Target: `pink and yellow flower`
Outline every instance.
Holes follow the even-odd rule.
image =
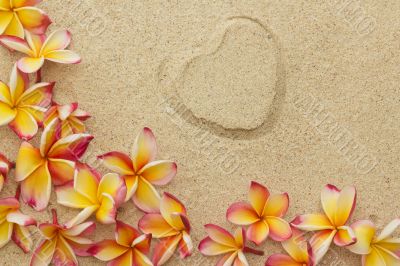
[[[117,152],[112,152],[99,156],[99,158],[107,168],[119,174],[125,179],[127,190],[126,201],[132,198],[136,206],[145,212],[158,212],[160,201],[160,196],[153,185],[164,185],[170,182],[172,178],[176,175],[177,167],[174,162],[165,160],[155,161],[157,149],[155,138],[152,132],[149,128],[144,128],[142,132],[136,138],[131,158],[123,153]]]
[[[0,199],[0,248],[6,245],[11,239],[26,253],[30,251],[33,244],[30,233],[27,227],[31,225],[36,225],[36,221],[31,217],[22,213],[20,210],[20,205],[18,199],[17,200],[18,194],[17,197],[12,197]]]
[[[2,0],[0,3],[0,35],[8,35],[15,36],[21,38],[25,38],[24,29],[28,30],[36,34],[44,34],[51,23],[51,21],[47,15],[41,10],[33,6],[43,1],[41,0]]]
[[[9,161],[4,155],[0,153],[0,193],[2,189],[4,184],[7,179],[9,172],[14,166],[14,164]]]
[[[18,70],[16,65],[14,65],[10,79],[9,86],[2,82],[0,82],[0,126],[9,125],[22,140],[29,140],[37,134],[39,125],[41,124],[48,107],[51,103],[52,95],[52,90],[54,86],[54,83],[41,82],[29,87],[29,82],[28,75]]]
[[[245,245],[246,241],[246,236],[245,229],[241,228],[238,228],[233,235],[224,229],[216,225],[212,224],[208,224],[204,226],[209,237],[204,238],[200,243],[198,248],[201,253],[206,256],[210,256],[225,255],[215,264],[218,266],[248,266],[249,264],[245,256],[245,253],[251,253],[262,256],[264,252],[255,250],[250,248]]]
[[[88,251],[94,242],[86,237],[95,230],[96,226],[94,222],[87,222],[76,225],[72,227],[68,227],[64,225],[60,225],[57,220],[57,214],[53,208],[53,223],[43,223],[38,226],[40,232],[44,239],[40,242],[31,259],[30,266],[46,266],[52,263],[56,266],[75,265],[79,265],[76,256],[88,256],[92,255]]]
[[[142,234],[134,228],[122,222],[118,221],[116,222],[115,240],[104,240],[93,245],[88,251],[95,257],[100,260],[108,262],[107,266],[154,266],[147,256],[149,252],[151,240],[151,235],[147,234]]]
[[[26,54],[27,56],[20,59],[17,63],[18,68],[25,73],[33,73],[39,71],[42,67],[45,60],[66,64],[75,64],[80,63],[81,59],[79,55],[72,51],[66,49],[69,45],[71,41],[71,34],[66,30],[59,30],[54,32],[47,37],[43,35],[32,35],[27,31],[25,32],[26,40],[12,36],[0,36],[0,43],[10,49]]]
[[[284,249],[289,255],[283,254],[275,254],[270,256],[266,262],[265,266],[315,266],[314,260],[314,256],[312,248],[310,244],[305,237],[304,233],[292,227],[293,234],[291,238],[282,242],[282,245]]]
[[[94,213],[96,213],[96,217],[98,221],[104,224],[114,223],[119,205],[124,202],[126,191],[125,181],[118,174],[107,174],[101,178],[100,177],[99,173],[85,164],[77,163],[76,166],[74,181],[62,186],[56,187],[57,202],[62,205],[73,208],[84,209],[73,219],[67,223],[68,227],[84,221]]]
[[[250,203],[244,203],[240,202],[232,204],[227,211],[227,219],[234,224],[244,226],[249,226],[247,233],[247,238],[258,245],[265,241],[268,236],[276,241],[283,241],[289,239],[292,234],[290,224],[281,218],[287,213],[289,202],[289,198],[287,193],[271,195],[267,188],[256,182],[251,182],[249,193],[249,199]]]
[[[191,255],[193,247],[192,241],[190,235],[190,225],[185,206],[177,199],[172,195],[168,193],[164,193],[160,203],[159,212],[161,213],[150,213],[143,216],[139,222],[139,229],[147,234],[151,234],[155,238],[161,239],[159,243],[156,245],[152,260],[154,265],[157,266],[162,265],[168,261],[178,247],[181,258],[185,258]]]
[[[46,126],[55,119],[61,124],[61,136],[67,136],[73,134],[84,133],[86,132],[86,128],[83,122],[90,118],[90,115],[86,112],[78,108],[78,103],[72,103],[70,104],[62,105],[54,104],[47,112],[44,121],[44,126]]]
[[[351,226],[354,231],[358,241],[354,244],[348,247],[349,250],[357,254],[362,255],[362,266],[377,266],[400,265],[400,238],[396,238],[392,236],[393,232],[400,226],[400,219],[395,219],[388,224],[377,237],[376,234],[376,227],[371,221],[365,220],[361,220],[354,223]]]
[[[78,134],[70,135],[60,139],[60,129],[56,124],[56,119],[45,128],[41,137],[40,148],[36,148],[27,142],[22,142],[16,161],[16,171],[15,175],[16,181],[21,183],[21,193],[23,201],[38,211],[44,210],[48,204],[51,192],[51,185],[62,185],[73,180],[75,164],[84,153],[93,137],[88,134]]]
[[[321,196],[321,200],[324,214],[310,214],[297,216],[292,222],[292,226],[304,231],[319,231],[310,238],[310,242],[314,249],[316,264],[325,255],[333,241],[338,246],[342,247],[351,245],[356,242],[356,237],[351,227],[346,225],[351,216],[356,204],[356,190],[353,186],[348,186],[341,190],[332,185],[326,185],[322,191]]]

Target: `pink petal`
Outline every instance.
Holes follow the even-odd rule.
[[[221,243],[216,242],[212,239],[209,237],[207,237],[200,241],[199,246],[198,248],[201,253],[206,256],[214,256],[233,252],[237,250],[237,248],[221,244]]]
[[[118,244],[129,247],[133,244],[132,243],[140,234],[136,229],[131,226],[120,221],[117,221],[116,224],[115,237]]]
[[[155,185],[165,185],[169,183],[175,176],[177,172],[177,167],[176,163],[169,161],[155,161],[149,163],[142,168],[138,174],[139,174],[146,179],[146,180]]]
[[[132,154],[132,157],[134,165],[134,170],[138,171],[145,165],[154,160],[157,152],[157,149],[155,137],[152,131],[148,128],[144,128],[140,134],[136,138]]]
[[[43,45],[41,50],[40,53],[41,55],[45,55],[50,52],[57,50],[64,50],[70,44],[71,40],[71,34],[69,31],[65,30],[58,30],[49,35],[47,39]]]
[[[33,218],[29,216],[24,214],[18,210],[14,210],[16,211],[9,212],[7,215],[7,221],[13,223],[23,226],[37,225],[36,224],[36,220]]]
[[[257,213],[250,204],[246,203],[234,203],[228,208],[226,216],[228,220],[232,223],[239,225],[249,225],[254,223],[260,220],[260,218]]]
[[[181,235],[176,235],[178,236],[174,236],[163,239],[155,246],[152,260],[154,265],[155,266],[159,266],[164,264],[171,258],[175,251],[181,239]]]
[[[56,241],[47,240],[43,240],[38,246],[35,250],[32,257],[30,262],[30,266],[39,266],[48,265],[51,263],[56,247]]]
[[[163,238],[175,235],[179,233],[172,227],[167,222],[160,214],[153,213],[151,214],[147,214],[142,217],[139,221],[138,226],[142,232],[146,233],[147,234],[151,234],[155,238]]]
[[[213,224],[208,224],[204,226],[206,230],[207,233],[212,240],[223,245],[236,248],[237,247],[236,242],[233,236],[228,231],[221,227]]]
[[[30,252],[33,245],[31,234],[28,229],[22,226],[18,225],[14,225],[13,227],[12,240],[22,249],[24,253],[26,253]]]
[[[297,262],[289,256],[288,255],[280,254],[274,254],[269,257],[265,264],[265,266],[302,266],[305,264]]]
[[[134,175],[135,173],[133,167],[132,160],[126,155],[122,153],[118,152],[111,152],[103,155],[98,156],[98,159],[100,159],[104,165],[106,167],[112,171],[122,175]]]
[[[250,226],[247,231],[247,235],[246,233],[248,239],[253,242],[257,245],[259,245],[264,242],[267,238],[269,234],[269,227],[264,220],[262,220],[250,225]]]
[[[80,159],[80,158],[85,152],[90,142],[94,137],[88,134],[75,134],[66,137],[59,140],[53,145],[48,154],[48,157],[56,159],[63,159],[67,160],[76,161]]]
[[[355,234],[351,227],[345,226],[341,226],[343,227],[338,228],[338,232],[336,234],[334,238],[334,243],[339,246],[342,247],[351,245],[355,243],[356,243],[357,239]]]
[[[41,10],[37,8],[33,7],[22,7],[14,10],[17,14],[24,28],[30,31],[35,34],[44,34],[51,23],[51,21],[49,17]]]
[[[32,52],[27,42],[23,39],[18,37],[12,36],[11,36],[4,35],[0,36],[0,44],[4,45],[5,47],[28,55],[32,55]]]
[[[267,188],[262,185],[258,183],[253,181],[250,186],[249,196],[249,200],[252,206],[259,216],[262,216],[264,211],[265,206],[270,194]]]
[[[269,227],[269,235],[273,240],[277,241],[281,241],[288,240],[292,235],[292,231],[290,226],[288,222],[287,222],[281,218],[277,217],[268,217],[267,216],[266,221]]]

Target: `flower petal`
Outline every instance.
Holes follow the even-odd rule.
[[[65,224],[66,227],[71,227],[79,224],[87,220],[93,213],[97,211],[99,207],[96,205],[92,206],[90,206],[85,208],[76,216]]]
[[[64,235],[67,236],[78,236],[80,237],[88,235],[94,232],[96,225],[94,222],[90,221],[89,222],[85,222],[71,227],[64,231]]]
[[[44,164],[44,161],[40,154],[40,150],[36,148],[31,145],[31,144],[27,142],[23,142],[20,147],[16,162],[16,169],[15,178],[17,182],[23,181],[25,179],[29,176],[37,169],[42,165]]]
[[[234,237],[228,231],[221,227],[213,224],[208,224],[204,226],[207,233],[212,240],[220,244],[227,246],[232,247],[236,249],[237,245]]]
[[[297,262],[289,256],[288,255],[280,254],[272,254],[267,260],[265,264],[265,266],[302,266],[305,264]]]
[[[149,253],[150,249],[151,242],[152,238],[151,234],[142,234],[135,238],[131,246],[136,249],[145,254]]]
[[[182,232],[182,238],[180,242],[179,243],[178,249],[180,254],[180,257],[183,259],[189,256],[191,256],[193,248],[193,243],[189,234],[185,232]]]
[[[335,244],[341,247],[348,246],[353,244],[356,243],[357,240],[354,232],[351,227],[345,226],[341,226],[343,227],[339,227],[334,239]]]
[[[53,258],[53,262],[55,266],[72,265],[78,265],[78,262],[75,254],[68,242],[61,236],[58,237],[58,238],[56,247]]]
[[[28,6],[33,6],[38,4],[43,1],[41,0],[11,0],[12,5],[14,8],[18,8]]]
[[[178,236],[173,236],[166,238],[163,239],[155,246],[152,260],[153,264],[158,266],[162,265],[168,261],[171,258],[175,251],[181,239],[181,235],[176,235]]]
[[[124,178],[127,189],[126,198],[125,197],[125,202],[129,201],[133,196],[137,189],[138,184],[139,180],[139,177],[135,175],[136,176],[132,176],[126,175],[122,177]]]
[[[98,187],[97,194],[98,199],[100,200],[104,194],[107,194],[112,197],[115,202],[118,208],[118,205],[124,202],[126,194],[126,186],[124,180],[117,174],[105,174],[101,179]]]
[[[73,181],[74,178],[74,174],[75,162],[67,160],[59,159],[50,159],[49,157],[48,161],[48,165],[49,171],[51,175],[52,180],[55,186],[63,185],[71,181]]]
[[[119,245],[113,240],[104,240],[95,244],[90,248],[88,252],[98,259],[104,261],[109,261],[114,259],[120,256],[129,250],[130,248]]]
[[[41,266],[48,265],[51,263],[56,247],[57,241],[45,240],[43,240],[38,246],[35,250],[32,257],[30,262],[30,266]]]
[[[6,245],[10,240],[12,235],[13,229],[13,224],[6,221],[0,224],[0,248]]]
[[[329,249],[333,239],[336,233],[336,230],[323,230],[316,233],[311,237],[310,242],[311,245],[315,255],[314,261],[315,259],[315,264],[319,263],[320,261],[325,255]]]
[[[234,235],[236,246],[240,248],[240,249],[243,248],[246,242],[246,232],[244,228],[242,227],[241,229],[240,227],[235,230]]]
[[[337,208],[335,216],[335,224],[336,226],[340,226],[345,225],[351,216],[354,210],[356,202],[356,189],[352,186],[348,186],[343,188],[338,199]]]
[[[30,216],[24,214],[20,211],[19,210],[15,210],[13,211],[8,213],[7,216],[7,221],[13,223],[23,226],[37,225],[36,224],[36,220]]]
[[[50,83],[45,82],[41,82],[36,84],[32,86],[24,92],[23,93],[17,101],[17,104],[21,106],[28,106],[47,107],[51,104],[52,100],[52,92],[55,84],[54,82]]]
[[[383,266],[392,265],[390,264],[386,264],[385,260],[380,251],[376,248],[372,248],[371,252],[367,255],[363,256],[362,266]]]
[[[282,242],[282,246],[284,249],[290,256],[292,258],[297,262],[308,263],[310,263],[306,265],[311,265],[311,258],[309,250],[310,249],[309,245],[305,236],[305,233],[295,228],[291,228],[293,233],[291,238],[287,240]]]
[[[58,50],[49,52],[45,55],[45,59],[46,59],[53,62],[67,64],[77,64],[81,62],[81,57],[76,53],[72,51],[68,50]]]
[[[152,185],[146,180],[142,178],[138,178],[138,183],[136,191],[134,195],[133,196],[133,201],[138,208],[147,213],[158,212],[159,210],[160,201],[160,197],[158,193]]]
[[[30,113],[23,109],[18,109],[17,115],[13,121],[9,123],[10,128],[17,134],[19,138],[26,141],[31,139],[37,134],[38,130],[38,125],[36,120]]]
[[[53,158],[65,159],[67,160],[76,161],[80,159],[80,158],[85,152],[90,142],[93,138],[93,136],[86,134],[74,134],[61,139],[56,142],[51,148],[48,154],[48,157]]]
[[[145,165],[154,160],[157,152],[157,147],[155,137],[152,131],[148,128],[144,128],[136,138],[132,154],[132,158],[135,170],[138,171]]]
[[[153,266],[153,264],[149,258],[141,252],[139,250],[135,249],[133,251],[133,265],[148,266]]]
[[[226,216],[228,220],[232,223],[239,225],[249,225],[254,223],[260,220],[259,215],[258,217],[257,213],[250,204],[246,203],[242,203],[238,202],[240,203],[235,203],[233,204],[228,208]]]
[[[250,226],[247,231],[247,235],[246,233],[248,239],[253,242],[257,245],[259,245],[264,242],[267,238],[269,234],[269,227],[264,220],[262,220],[250,225]]]
[[[340,191],[336,186],[328,184],[322,189],[321,196],[321,201],[323,209],[325,213],[333,225],[335,223],[335,219],[338,201],[340,195]]]
[[[63,50],[68,47],[71,41],[71,34],[69,31],[65,30],[57,30],[50,34],[45,42],[42,47],[42,49],[40,52],[41,55],[45,55],[50,52],[57,50]]]
[[[55,190],[57,197],[57,203],[61,204],[61,205],[73,208],[78,208],[80,209],[89,207],[97,204],[97,202],[93,202],[83,195],[79,193],[75,190],[73,185],[72,182],[71,182],[61,186],[56,186]]]
[[[15,10],[24,28],[29,30],[35,34],[44,34],[51,23],[51,21],[47,15],[41,10],[37,8],[33,7],[23,7],[15,9]]]
[[[12,20],[11,20],[3,34],[6,35],[15,36],[20,38],[24,38],[24,30],[23,26],[20,21],[19,18],[15,12],[13,15],[13,16]]]
[[[13,103],[17,103],[17,102],[21,96],[27,89],[29,85],[29,78],[28,74],[24,73],[17,68],[17,64],[14,64],[14,65],[11,72],[9,85],[11,100]]]
[[[216,266],[229,266],[233,265],[238,255],[238,251],[234,251],[236,252],[229,253],[224,256],[217,262]]]
[[[249,264],[243,252],[241,251],[239,251],[236,258],[234,262],[234,266],[249,266]]]
[[[17,63],[18,68],[25,73],[34,73],[41,69],[44,63],[44,57],[22,57]]]
[[[308,214],[304,215],[300,215],[295,218],[291,223],[291,225],[301,230],[306,231],[315,231],[329,229],[334,229],[334,228],[331,224],[329,219],[323,214]]]
[[[132,250],[128,250],[128,251],[124,253],[120,256],[110,261],[107,265],[108,266],[130,266],[134,265],[133,262],[133,254]],[[139,265],[141,266],[141,264],[136,264]]]
[[[22,249],[24,253],[27,253],[31,251],[33,245],[33,241],[31,237],[31,235],[29,231],[26,227],[15,224],[13,227],[12,240]]]
[[[98,221],[104,224],[110,224],[115,223],[115,219],[117,214],[117,207],[115,202],[113,198],[109,194],[103,193],[101,201],[101,205],[98,209],[96,213],[96,217]]]
[[[129,247],[133,244],[132,243],[140,234],[136,229],[131,226],[120,221],[117,221],[116,224],[115,236],[116,242],[120,245]]]
[[[47,164],[43,164],[27,178],[21,182],[21,193],[23,201],[36,210],[40,211],[44,210],[47,206],[50,198],[51,190],[51,179],[50,174],[48,170]]]
[[[214,241],[209,237],[205,237],[200,243],[198,248],[201,253],[206,256],[212,256],[219,255],[236,251],[237,249],[233,247],[224,245]]]
[[[14,120],[17,114],[17,110],[11,108],[8,104],[1,102],[0,103],[0,126],[6,125],[7,124]]]
[[[11,21],[13,18],[13,12],[6,10],[2,10],[0,5],[0,35],[4,34],[3,33],[9,25]]]
[[[264,217],[272,216],[279,217],[283,217],[286,213],[288,209],[289,205],[289,197],[287,193],[282,193],[284,194],[274,194],[269,197],[264,209],[263,214]]]
[[[171,194],[167,193],[164,193],[162,199],[160,203],[160,212],[161,214],[164,218],[170,225],[178,230],[182,230],[185,228],[181,221],[178,220],[178,223],[175,223],[176,219],[171,215],[176,214],[186,214],[186,209],[184,205],[177,198]]]
[[[74,177],[74,189],[79,193],[84,196],[92,202],[97,202],[97,192],[100,181],[100,174],[94,169],[85,164],[80,163],[76,163],[76,167]]]
[[[46,125],[44,129],[41,137],[40,146],[40,153],[43,157],[47,157],[49,151],[55,142],[60,138],[61,130],[60,125],[57,120],[58,119],[53,119],[50,123]]]
[[[43,223],[39,225],[38,228],[40,231],[43,237],[47,239],[51,239],[55,237],[57,233],[60,228],[60,226],[52,223]]]
[[[391,236],[393,233],[400,225],[400,219],[398,218],[393,220],[385,227],[377,238],[376,241],[381,241]]]
[[[151,183],[155,185],[165,185],[169,183],[175,176],[177,172],[177,166],[175,162],[169,161],[163,160],[165,161],[157,161],[151,162],[146,165],[142,168],[138,174],[139,174],[144,178]]]
[[[141,231],[147,234],[151,234],[155,238],[162,238],[172,236],[178,234],[178,233],[174,228],[170,226],[167,222],[160,214],[155,213],[151,213],[149,214],[145,214],[139,221],[138,225]]]
[[[29,55],[33,56],[32,51],[29,46],[27,42],[22,38],[20,38],[13,36],[2,35],[1,37],[0,35],[0,43],[3,45],[7,48]]]
[[[11,96],[10,88],[6,84],[1,81],[0,82],[0,102],[6,103],[9,106],[13,105],[13,100]]]
[[[258,183],[253,181],[250,186],[249,195],[249,200],[252,206],[259,216],[261,217],[263,213],[265,206],[270,195],[268,189],[264,186]]]
[[[361,220],[352,224],[351,227],[353,230],[357,239],[356,243],[348,247],[348,249],[352,252],[357,254],[364,255],[369,254],[371,251],[371,244],[373,239],[375,235],[376,230],[375,226],[371,221],[365,220]]]
[[[281,241],[288,240],[292,235],[292,231],[288,222],[287,222],[281,218],[277,217],[268,217],[267,216],[266,221],[269,227],[269,235],[273,240],[277,241]]]

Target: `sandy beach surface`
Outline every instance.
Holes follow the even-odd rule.
[[[230,203],[247,199],[248,185],[253,180],[262,183],[273,192],[289,192],[290,208],[285,218],[289,221],[298,214],[321,212],[320,191],[327,182],[338,186],[355,185],[358,193],[357,204],[352,220],[371,219],[380,228],[399,215],[400,131],[400,30],[400,2],[396,0],[328,1],[256,0],[238,1],[184,0],[158,1],[55,0],[43,2],[40,7],[48,13],[54,22],[49,31],[67,27],[73,34],[72,48],[84,58],[80,65],[68,66],[48,63],[43,70],[45,81],[56,81],[55,100],[60,103],[79,102],[80,107],[94,116],[87,122],[88,129],[95,137],[85,157],[86,161],[104,173],[108,172],[96,160],[96,156],[114,150],[130,153],[137,132],[146,125],[156,134],[159,150],[158,159],[174,159],[178,165],[178,174],[172,182],[158,190],[173,193],[186,204],[192,227],[192,237],[196,247],[205,234],[203,224],[214,223],[229,229],[236,228],[224,219]],[[361,265],[360,258],[343,249],[332,248],[320,265]],[[31,258],[11,243],[0,250],[0,265],[27,265]],[[21,142],[6,126],[0,129],[0,150],[13,160],[16,156]],[[191,257],[182,262],[177,255],[166,265],[214,265],[218,257],[203,257],[196,249]],[[12,54],[2,48],[0,52],[0,79],[8,82],[12,64],[22,55]],[[268,255],[282,251],[280,244],[268,241],[260,247],[267,253],[262,257],[247,255],[250,265],[263,265]],[[119,218],[135,226],[142,213],[129,201],[121,207]],[[57,207],[60,221],[68,221],[78,211],[57,205],[53,192],[49,208]],[[113,238],[114,226],[99,226],[94,239]],[[0,196],[5,197],[14,194],[15,184],[12,175]],[[37,213],[25,206],[25,211],[44,221],[50,220],[50,212]],[[93,258],[79,258],[81,265],[100,265],[105,264]]]

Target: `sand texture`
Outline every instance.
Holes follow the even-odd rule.
[[[231,203],[246,199],[250,180],[264,184],[273,192],[289,192],[290,206],[286,219],[291,220],[296,214],[321,212],[320,191],[325,184],[330,183],[340,186],[354,184],[358,192],[357,204],[352,220],[371,219],[381,228],[400,214],[400,163],[400,88],[400,0],[326,1],[294,0],[181,0],[161,1],[54,0],[44,2],[39,6],[48,13],[54,22],[50,29],[67,28],[73,33],[72,50],[79,52],[83,59],[80,65],[68,66],[48,63],[43,70],[45,81],[56,81],[55,100],[60,103],[79,102],[80,107],[94,116],[87,123],[89,130],[95,137],[84,159],[103,173],[107,172],[96,159],[97,155],[114,150],[130,153],[137,132],[145,126],[151,127],[156,136],[159,148],[158,158],[175,160],[178,165],[178,174],[169,185],[162,187],[160,191],[170,191],[186,204],[192,226],[192,237],[196,247],[205,234],[203,224],[214,223],[230,229],[236,228],[224,219],[226,210]],[[30,257],[11,243],[0,250],[0,265],[27,265]],[[358,257],[343,249],[332,248],[321,265],[361,265]],[[0,129],[0,150],[13,160],[16,156],[21,142],[6,126]],[[0,49],[0,80],[8,81],[12,65],[21,55]],[[182,262],[176,255],[167,265],[214,265],[218,258],[202,256],[196,249],[193,256]],[[268,241],[260,247],[267,253],[262,257],[247,255],[250,265],[263,265],[268,255],[282,251],[279,244]],[[135,226],[142,213],[129,202],[121,207],[119,218]],[[53,192],[49,208],[58,207],[60,221],[68,221],[78,211],[57,205]],[[112,238],[114,226],[99,226],[94,239]],[[50,219],[50,212],[37,213],[24,206],[25,211],[34,215],[42,222]],[[1,197],[12,195],[15,188],[12,174]],[[80,258],[81,265],[104,265],[94,258]]]

